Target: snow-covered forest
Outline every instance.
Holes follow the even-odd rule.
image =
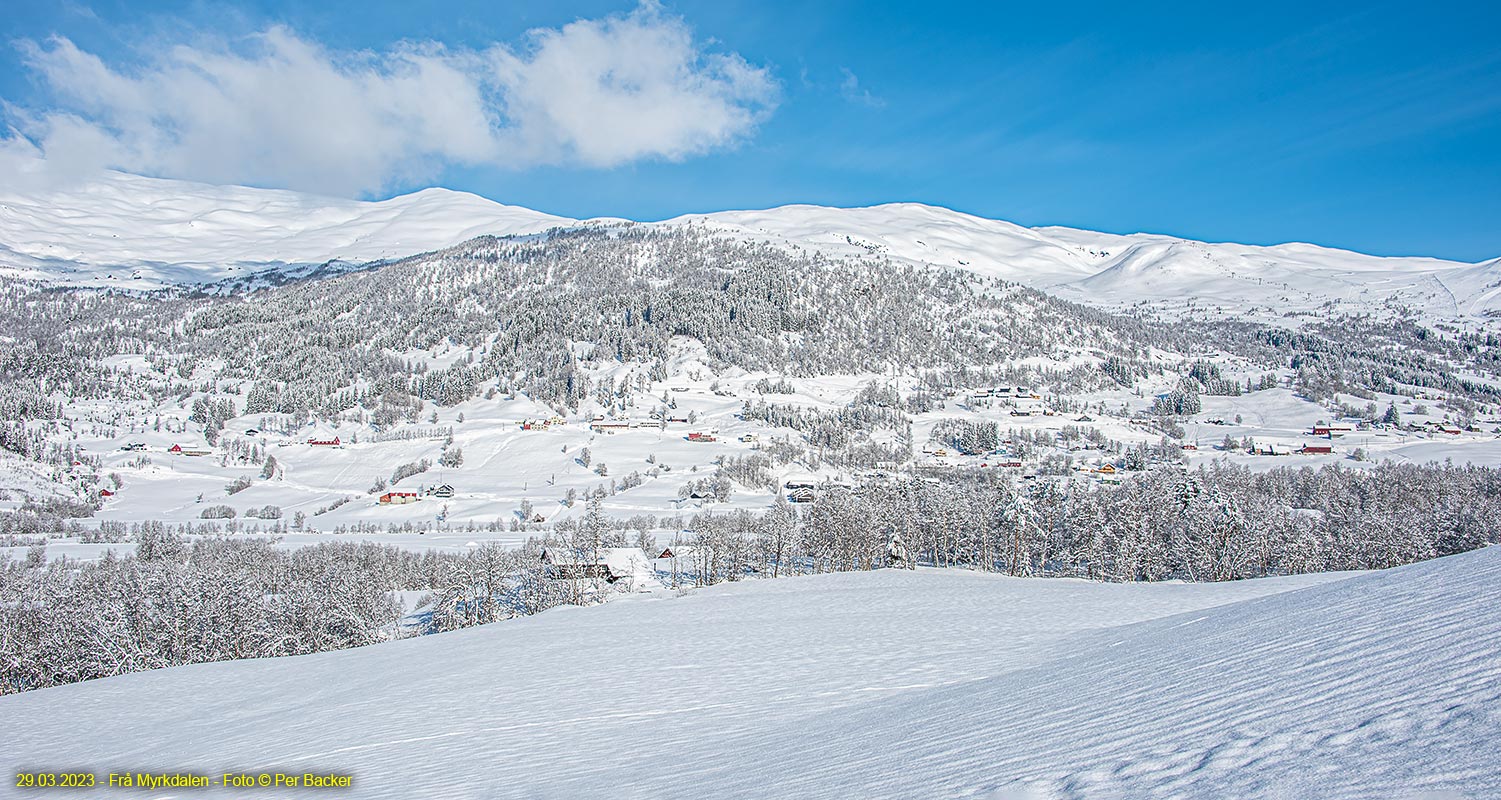
[[[1292,332],[1250,323],[1173,322],[1105,313],[1013,284],[961,271],[911,268],[873,257],[844,259],[730,239],[700,230],[616,226],[565,230],[523,240],[478,239],[452,249],[361,272],[246,292],[65,290],[12,281],[0,295],[0,324],[13,340],[0,365],[8,389],[0,404],[8,422],[57,416],[52,396],[152,400],[242,392],[235,414],[276,412],[332,419],[354,412],[379,425],[419,416],[423,403],[451,406],[492,390],[571,408],[596,395],[625,408],[644,401],[642,383],[664,377],[671,338],[684,335],[704,344],[711,366],[799,375],[912,372],[934,391],[1011,382],[1062,392],[1087,390],[1162,370],[1154,351],[1186,357],[1215,347],[1269,369],[1292,367],[1302,388],[1315,395],[1388,390],[1398,385],[1444,389],[1481,402],[1496,402],[1498,389],[1457,372],[1494,376],[1499,366],[1494,336],[1441,336],[1414,321],[1396,325],[1338,318]],[[598,385],[584,368],[610,361],[651,365],[636,384]],[[441,345],[463,349],[461,361],[437,368],[396,355]],[[120,369],[109,362],[121,356],[142,356],[155,372]],[[209,428],[224,415],[212,409],[206,413]]]
[[[1218,581],[1326,571],[1386,568],[1501,543],[1501,470],[1383,465],[1373,470],[1281,469],[1258,474],[1239,467],[1151,470],[1113,487],[1049,481],[1021,486],[956,472],[829,490],[804,509],[781,501],[769,512],[696,513],[670,542],[656,540],[659,519],[642,516],[627,526],[602,515],[596,497],[583,515],[516,549],[490,545],[455,554],[335,541],[284,551],[262,536],[198,535],[192,538],[159,522],[138,525],[128,534],[138,544],[134,554],[79,563],[44,559],[41,547],[0,569],[0,692],[6,693],[179,664],[319,652],[498,621],[567,604],[591,604],[637,587],[582,577],[561,579],[541,556],[545,547],[591,564],[607,548],[635,547],[648,564],[668,545],[679,555],[659,561],[664,583],[698,587],[726,581],[909,566],[955,567],[1020,576],[1063,576],[1109,581]],[[422,595],[422,618],[408,621],[393,596]]]

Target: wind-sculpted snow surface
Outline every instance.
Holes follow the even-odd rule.
[[[957,571],[883,571],[725,584],[680,597],[637,597],[446,634],[309,657],[209,664],[138,674],[0,698],[6,765],[21,769],[59,765],[221,773],[229,770],[352,772],[357,797],[785,797],[1414,796],[1435,790],[1480,797],[1501,785],[1501,570],[1501,548],[1488,549],[1379,573],[1315,575],[1214,584],[1112,584],[1002,577]]]

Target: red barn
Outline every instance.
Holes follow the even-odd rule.
[[[309,439],[307,443],[311,446],[323,446],[340,447],[341,445],[341,439],[337,436],[330,440]]]
[[[168,452],[173,453],[182,454],[183,450],[181,446],[177,444],[173,444],[168,450]]]
[[[1327,445],[1304,445],[1298,452],[1302,454],[1310,455],[1317,454],[1331,454],[1333,451],[1332,447]]]

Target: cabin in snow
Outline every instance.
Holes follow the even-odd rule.
[[[337,435],[333,438],[324,440],[316,439],[309,439],[306,443],[310,446],[337,447],[342,447],[341,440]]]
[[[427,494],[442,499],[448,499],[454,497],[455,493],[455,489],[450,485],[444,484],[436,487],[432,487],[427,490]]]
[[[1305,445],[1296,452],[1303,455],[1324,454],[1331,454],[1333,450],[1332,446],[1326,445]]]
[[[109,489],[101,489],[98,495],[102,498],[112,497],[115,493]]]
[[[790,503],[811,503],[816,499],[813,487],[799,485],[790,489],[787,496]]]
[[[381,495],[379,499],[379,504],[404,504],[416,502],[420,499],[416,492],[388,492]]]
[[[637,547],[604,547],[589,551],[578,551],[565,547],[548,546],[544,548],[541,558],[543,564],[547,566],[552,577],[559,579],[603,579],[612,583],[623,579],[646,580],[653,578],[655,572],[649,558]]]
[[[666,547],[657,555],[653,561],[654,568],[662,572],[674,575],[699,572],[699,548],[691,545],[681,544]]]
[[[168,450],[169,453],[181,454],[183,452],[183,448],[178,444],[173,444]]]

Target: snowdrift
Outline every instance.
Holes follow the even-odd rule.
[[[375,647],[287,659],[195,665],[0,698],[7,764],[18,770],[58,765],[202,772],[272,770],[353,773],[355,797],[526,797],[1401,796],[1441,790],[1484,795],[1501,779],[1501,547],[1379,573],[1307,576],[1218,584],[1111,585],[1065,580],[1028,580],[950,571],[886,571],[728,584],[678,597],[643,597]]]

